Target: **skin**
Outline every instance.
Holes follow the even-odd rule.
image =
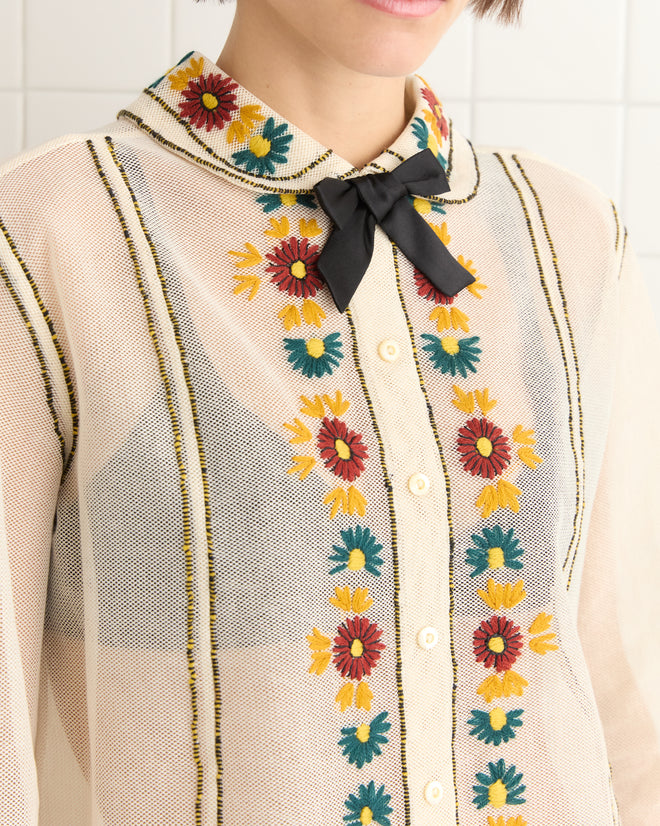
[[[238,0],[233,24],[224,48],[217,61],[219,67],[285,118],[357,168],[361,168],[379,155],[403,130],[413,113],[413,103],[405,78],[421,65],[466,6],[469,0],[447,0],[432,14],[422,18],[400,18],[354,0]]]

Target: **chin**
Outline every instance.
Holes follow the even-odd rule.
[[[362,42],[359,49],[348,49],[336,55],[337,60],[351,70],[365,75],[381,77],[399,77],[414,73],[426,59],[434,47],[435,42],[428,44],[416,42],[411,43],[409,39],[403,45],[398,38],[392,38],[394,42],[388,43],[381,39],[370,42]]]

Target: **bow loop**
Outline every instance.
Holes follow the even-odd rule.
[[[353,182],[360,199],[366,206],[379,224],[397,202],[402,198],[408,195],[406,184],[394,176],[380,173],[375,173],[356,178]]]
[[[323,209],[339,229],[343,229],[354,215],[359,206],[358,194],[351,182],[329,177],[319,182],[314,188],[319,201]]]

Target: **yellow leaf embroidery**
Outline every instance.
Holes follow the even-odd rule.
[[[244,141],[249,137],[250,131],[239,119],[232,120],[227,128],[227,141],[229,145],[231,145],[236,142],[242,143]]]
[[[476,507],[481,509],[481,516],[485,519],[489,517],[498,507],[498,497],[496,488],[491,485],[486,485],[476,501]]]
[[[322,231],[319,227],[315,219],[313,218],[309,220],[301,219],[299,224],[301,236],[311,238],[316,236],[322,233]]]
[[[514,429],[512,436],[513,440],[517,443],[530,446],[535,444],[534,433],[534,429],[524,430],[522,425],[518,424]]]
[[[338,417],[344,414],[350,408],[350,401],[342,399],[341,391],[336,391],[335,398],[331,399],[327,394],[324,394],[323,399],[328,408],[334,416]]]
[[[504,607],[508,609],[514,607],[522,601],[526,597],[526,593],[524,589],[524,584],[523,580],[519,580],[515,585],[508,583],[505,585],[502,603]]]
[[[437,321],[437,328],[438,332],[442,332],[450,327],[450,318],[448,309],[444,306],[436,306],[431,312],[428,319]]]
[[[335,590],[336,597],[330,597],[329,600],[331,604],[342,610],[347,612],[351,610],[351,596],[350,589],[347,585],[342,588],[336,585]]]
[[[517,696],[523,696],[523,689],[529,685],[528,681],[520,675],[513,671],[510,670],[505,672],[502,681],[502,689],[504,697],[509,697],[513,694]]]
[[[467,414],[470,414],[474,412],[474,397],[472,392],[466,393],[461,390],[457,385],[453,385],[453,388],[456,398],[452,399],[452,403],[461,411]]]
[[[263,260],[261,255],[253,244],[247,242],[245,243],[246,251],[238,251],[230,250],[229,254],[237,257],[239,260],[234,262],[236,267],[243,268],[251,267],[260,264]]]
[[[514,485],[506,480],[500,478],[497,488],[497,495],[500,508],[508,508],[515,513],[519,513],[520,507],[517,497],[523,492]]]
[[[326,316],[326,314],[322,308],[313,299],[304,299],[302,307],[304,320],[309,325],[313,324],[320,328],[322,321]]]
[[[487,590],[478,589],[477,593],[487,605],[494,610],[498,610],[502,603],[504,588],[502,584],[496,584],[494,580],[490,578],[487,584]]]
[[[310,401],[309,397],[303,396],[300,397],[303,403],[303,407],[301,409],[301,414],[312,416],[316,418],[324,418],[325,414],[325,410],[323,402],[320,396],[317,394],[314,398],[314,402]]]
[[[366,509],[366,505],[367,503],[365,498],[352,484],[348,490],[348,514],[353,515],[356,511],[360,516],[364,516]]]
[[[311,635],[307,635],[306,639],[307,639],[311,650],[316,651],[321,651],[330,647],[331,643],[330,638],[322,634],[318,628],[314,627]]]
[[[244,291],[250,289],[248,300],[252,300],[256,295],[262,280],[258,276],[249,273],[237,274],[232,277],[239,282],[233,290],[233,294],[239,294]]]
[[[323,500],[323,504],[332,504],[330,515],[330,519],[334,518],[340,509],[345,513],[347,509],[347,493],[341,488],[335,488],[326,495]]]
[[[373,698],[373,694],[367,683],[365,681],[361,681],[357,687],[355,702],[356,707],[364,709],[368,711],[371,709],[371,701]]]
[[[240,118],[242,122],[248,130],[252,130],[256,126],[257,122],[265,120],[265,116],[261,112],[261,106],[257,104],[247,104],[239,108],[239,112]]]
[[[331,656],[331,652],[316,651],[312,653],[312,662],[310,667],[308,673],[314,673],[320,676],[323,674],[330,662]]]
[[[171,88],[178,91],[183,91],[187,87],[190,80],[198,77],[202,74],[203,68],[203,60],[193,58],[189,66],[180,70],[169,76]]]
[[[477,694],[481,694],[487,703],[491,703],[494,699],[502,696],[502,685],[498,675],[491,675],[484,680],[477,689]]]
[[[496,819],[492,816],[488,816],[488,826],[527,826],[527,821],[524,820],[522,816],[510,817],[505,820],[505,816],[501,815]]]
[[[549,615],[542,611],[535,619],[529,629],[529,634],[538,634],[547,631],[550,627],[552,619],[552,615]]]
[[[467,333],[469,332],[469,317],[456,307],[452,306],[450,312],[451,325],[453,329],[460,329]]]
[[[526,465],[532,469],[534,469],[544,460],[535,453],[531,447],[523,447],[518,450],[518,456]]]
[[[278,313],[278,317],[283,321],[284,326],[287,331],[291,330],[295,326],[300,326],[301,320],[298,308],[292,304],[284,306]]]
[[[413,201],[413,206],[416,211],[421,214],[428,214],[432,211],[432,207],[430,201],[426,199],[418,197],[415,197]]]
[[[472,260],[465,261],[463,255],[459,255],[457,258],[458,263],[462,265],[470,274],[475,275],[477,271],[473,264]],[[470,285],[468,285],[468,290],[470,286],[472,286],[478,282],[474,282]]]
[[[475,281],[467,286],[467,290],[475,297],[478,299],[482,299],[481,291],[488,289],[487,285],[479,278],[477,277]]]
[[[353,696],[353,683],[346,683],[339,691],[336,696],[335,700],[340,703],[342,713],[352,704]]]
[[[429,225],[443,244],[448,245],[451,240],[451,237],[448,232],[446,222],[443,222],[441,226],[433,224],[429,224]]]
[[[369,598],[368,593],[368,587],[361,588],[357,587],[353,596],[352,603],[353,610],[357,613],[362,613],[368,610],[373,604],[373,599]]]
[[[291,444],[300,444],[309,441],[312,437],[311,431],[298,418],[294,418],[294,425],[285,422],[284,426],[295,434],[294,438],[289,440]]]
[[[544,655],[550,651],[558,650],[560,646],[550,643],[549,640],[554,639],[557,635],[554,633],[549,633],[541,636],[530,639],[529,644],[530,649],[536,653]]]
[[[263,231],[265,235],[277,238],[284,238],[290,234],[290,226],[288,216],[283,216],[280,221],[272,217],[270,219],[272,229]]]
[[[477,402],[483,414],[486,415],[496,406],[498,400],[489,400],[489,389],[486,388],[482,391],[475,391]]]
[[[315,460],[313,457],[305,456],[293,456],[292,460],[295,465],[286,471],[290,474],[295,473],[300,473],[300,478],[301,480],[305,479],[315,464]]]

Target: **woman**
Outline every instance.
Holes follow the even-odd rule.
[[[652,476],[657,439],[641,448],[630,427],[658,396],[648,377],[657,349],[631,250],[613,205],[586,183],[528,153],[478,152],[453,127],[432,89],[412,73],[467,4],[464,0],[239,0],[234,25],[217,64],[193,52],[148,87],[110,130],[64,139],[9,163],[0,178],[2,304],[2,474],[6,551],[3,555],[2,822],[14,824],[344,824],[496,826],[630,826],[659,822],[660,752],[615,623],[618,558],[654,571]],[[518,2],[479,0],[475,9],[515,18]]]

